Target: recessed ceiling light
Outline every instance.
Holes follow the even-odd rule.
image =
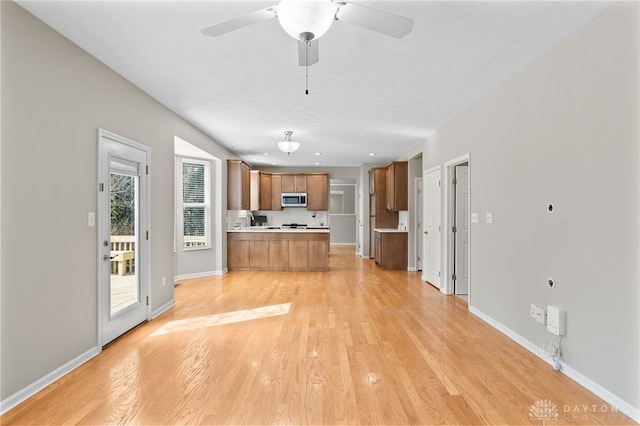
[[[318,156],[323,155],[319,152],[314,153],[315,156]]]
[[[315,162],[315,165],[320,165],[320,162]]]
[[[374,156],[377,154],[374,152],[370,153],[369,152],[369,156]]]
[[[276,162],[272,162],[273,165],[276,165],[278,163]]]
[[[267,152],[264,152],[263,154],[264,156],[268,156],[271,154]]]

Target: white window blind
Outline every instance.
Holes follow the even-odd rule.
[[[183,183],[182,187],[183,197],[183,248],[210,247],[210,192],[209,187],[210,163],[206,161],[195,160],[191,159],[184,159],[182,165],[182,177]]]

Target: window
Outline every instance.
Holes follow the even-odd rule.
[[[210,190],[209,186],[210,180],[210,163],[206,161],[191,159],[183,159],[182,164],[183,223],[183,248],[210,248]]]

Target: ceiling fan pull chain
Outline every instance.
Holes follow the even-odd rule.
[[[310,41],[308,39],[305,44],[306,45],[305,52],[305,70],[306,76],[305,74],[306,82],[306,87],[305,94],[308,95],[308,53],[309,45]]]

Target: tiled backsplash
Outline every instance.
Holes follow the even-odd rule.
[[[328,226],[328,212],[324,211],[313,212],[303,208],[286,208],[280,211],[275,211],[251,212],[255,215],[263,215],[267,216],[267,226],[280,226],[286,223],[294,223],[305,224],[309,226]],[[250,218],[247,214],[244,218],[244,211],[238,210],[229,210],[227,218],[227,228],[232,229],[236,224],[245,227],[250,225]]]

